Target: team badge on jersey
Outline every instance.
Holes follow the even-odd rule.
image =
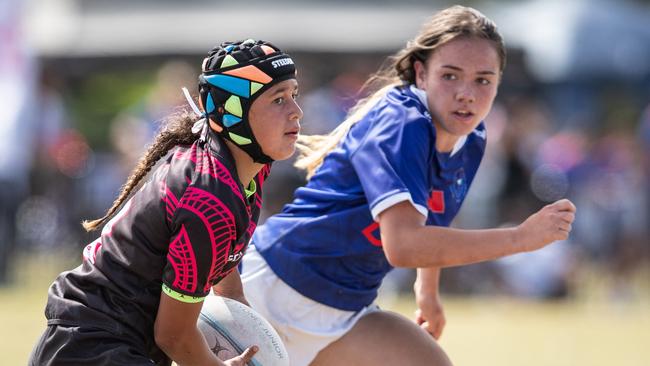
[[[461,168],[455,172],[453,184],[450,185],[450,190],[454,199],[458,203],[460,203],[466,195],[468,188],[467,186],[465,172],[463,168]]]
[[[428,207],[433,213],[440,214],[445,212],[445,208],[444,191],[440,190],[433,190],[430,195],[428,202]]]

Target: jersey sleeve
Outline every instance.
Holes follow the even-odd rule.
[[[163,291],[170,296],[184,302],[196,302],[200,301],[209,294],[213,282],[221,273],[226,264],[230,246],[236,237],[235,218],[226,201],[233,198],[217,189],[208,189],[197,184],[190,184],[175,205],[168,206],[168,211],[172,211],[170,225],[172,229],[172,235],[170,239],[166,261],[163,271]]]
[[[396,108],[385,108],[377,113],[368,131],[351,155],[351,162],[359,178],[369,205],[373,219],[377,220],[378,215],[388,208],[400,202],[407,201],[411,202],[418,212],[426,217],[428,213],[427,205],[429,174],[428,166],[432,152],[433,136],[431,122],[423,116],[419,118],[408,118],[407,113]]]

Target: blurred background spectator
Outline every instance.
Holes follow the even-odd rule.
[[[201,0],[182,2],[144,0],[140,2],[87,0],[31,1],[0,0],[0,169],[0,284],[6,281],[15,251],[39,253],[57,248],[62,253],[76,253],[94,234],[83,233],[79,221],[103,214],[159,126],[158,120],[185,102],[180,89],[185,85],[196,95],[197,60],[220,39],[268,38],[290,52],[300,65],[301,103],[304,110],[303,134],[325,133],[333,129],[359,97],[362,84],[385,57],[401,47],[429,14],[451,3],[410,0],[399,2],[362,0],[343,2],[281,0],[270,5],[261,1],[235,6]],[[544,204],[568,196],[579,209],[571,239],[539,251],[492,262],[444,270],[442,277],[442,291],[459,294],[503,294],[540,299],[563,299],[579,292],[576,277],[580,272],[598,272],[614,299],[632,299],[636,296],[629,280],[650,268],[650,64],[650,6],[647,1],[530,1],[470,2],[498,23],[509,49],[508,63],[495,107],[487,119],[489,142],[484,162],[455,225],[467,228],[515,225]],[[266,187],[263,219],[280,210],[305,177],[288,162],[278,162]],[[411,290],[413,271],[399,269],[385,284],[398,292]]]
[[[0,286],[10,281],[11,259],[16,248],[16,211],[29,192],[29,175],[37,143],[35,135],[39,133],[36,127],[36,118],[31,111],[35,101],[33,97],[37,95],[36,82],[36,67],[30,51],[23,40],[22,27],[22,3],[13,4],[3,1],[0,5],[0,98],[4,103],[0,111]]]

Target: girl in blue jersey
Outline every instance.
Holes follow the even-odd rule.
[[[439,271],[441,267],[468,264],[537,249],[568,236],[576,209],[570,201],[562,200],[543,208],[516,227],[504,229],[461,230],[448,227],[460,208],[478,168],[485,149],[487,132],[482,121],[491,109],[505,64],[505,47],[495,25],[482,14],[471,8],[455,6],[435,14],[418,36],[394,57],[390,66],[373,78],[381,87],[372,95],[358,104],[344,122],[328,136],[314,136],[304,139],[303,155],[296,165],[307,169],[310,178],[306,186],[295,190],[295,200],[257,230],[242,265],[242,280],[247,301],[273,323],[284,339],[293,365],[449,365],[450,361],[434,340],[440,336],[445,321],[438,294]],[[383,278],[392,267],[418,268],[415,288],[418,310],[416,323],[388,311],[380,311],[373,304]]]
[[[84,249],[82,266],[61,274],[50,288],[45,313],[49,326],[32,352],[30,365],[169,365],[173,361],[180,365],[245,365],[253,358],[254,346],[224,363],[211,350],[197,327],[197,319],[204,299],[211,291],[243,301],[240,278],[236,268],[253,232],[260,214],[262,187],[273,160],[285,159],[294,153],[302,112],[295,101],[297,90],[296,74],[292,59],[272,44],[262,41],[247,40],[243,42],[226,42],[213,49],[204,61],[199,81],[200,104],[205,108],[201,119],[186,111],[171,117],[130,177],[116,201],[103,218],[83,224],[87,230],[93,230],[106,223],[99,238]],[[138,191],[128,198],[147,174],[162,157],[165,157]]]

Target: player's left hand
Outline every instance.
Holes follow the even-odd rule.
[[[419,297],[417,300],[418,308],[415,313],[415,321],[420,326],[437,340],[441,336],[446,323],[446,320],[442,304],[438,296],[427,296],[425,297]]]
[[[224,362],[225,366],[245,366],[249,364],[253,357],[256,352],[258,352],[259,348],[258,346],[253,346],[248,348],[240,355]]]

